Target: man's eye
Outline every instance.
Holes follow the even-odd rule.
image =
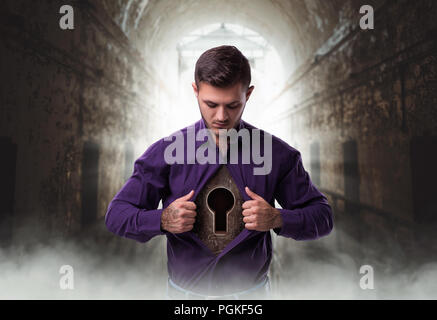
[[[211,104],[207,104],[209,107],[214,108],[216,105]]]

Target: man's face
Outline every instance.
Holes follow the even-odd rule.
[[[235,85],[228,88],[218,88],[204,82],[200,83],[198,89],[194,81],[192,85],[197,98],[201,114],[208,128],[213,130],[217,138],[220,130],[218,129],[226,129],[237,128],[246,104],[254,87],[255,86],[250,86],[247,91],[242,89],[242,84],[238,83]]]

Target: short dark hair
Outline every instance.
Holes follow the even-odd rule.
[[[246,89],[249,87],[251,80],[251,73],[249,61],[235,46],[225,45],[220,46],[209,49],[203,53],[196,62],[195,71],[195,82],[198,89],[200,82],[204,82],[216,87],[224,88],[232,86],[239,82],[243,83],[241,88]]]

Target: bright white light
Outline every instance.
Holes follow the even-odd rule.
[[[283,87],[285,82],[281,60],[275,49],[262,37],[254,31],[239,25],[229,24],[212,24],[203,27],[182,38],[177,47],[180,57],[179,92],[176,106],[170,114],[173,119],[174,131],[194,122],[200,119],[200,111],[191,84],[194,80],[194,70],[196,61],[203,52],[210,48],[220,45],[235,45],[251,62],[252,84],[255,88],[247,104],[242,119],[260,128],[269,121],[265,118],[265,114],[270,114],[275,111],[270,109],[270,102],[273,98]]]

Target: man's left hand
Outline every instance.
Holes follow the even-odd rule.
[[[246,193],[254,200],[249,200],[244,202],[242,206],[243,210],[242,213],[244,217],[242,222],[245,222],[245,227],[250,230],[263,231],[267,231],[273,228],[278,228],[282,226],[282,219],[280,215],[280,211],[272,206],[260,196],[253,192],[246,185],[245,189]]]

